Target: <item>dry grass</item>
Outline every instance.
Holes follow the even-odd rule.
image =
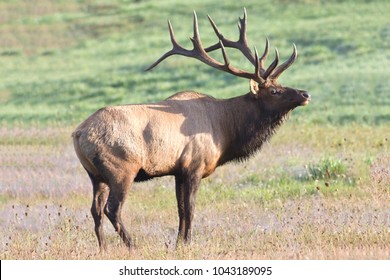
[[[131,252],[127,250],[106,219],[105,230],[109,245],[109,252],[99,255],[90,212],[91,186],[75,156],[70,143],[70,129],[2,129],[0,151],[0,259],[253,259],[390,259],[390,212],[389,169],[390,163],[389,144],[385,137],[386,127],[360,127],[354,126],[338,128],[312,127],[297,128],[287,124],[264,150],[251,160],[239,165],[228,165],[221,168],[210,178],[204,181],[198,196],[192,246],[175,250],[177,214],[172,177],[134,185],[124,211],[124,219],[137,245]],[[306,166],[330,155],[343,161],[347,170],[340,178],[319,180],[305,178]]]

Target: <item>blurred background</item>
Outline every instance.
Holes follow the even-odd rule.
[[[157,101],[165,98],[178,91],[191,89],[221,98],[234,96],[248,92],[248,82],[213,69],[193,59],[182,57],[171,57],[151,72],[144,72],[145,68],[171,47],[166,19],[171,19],[178,41],[184,46],[192,47],[188,37],[192,35],[192,11],[197,10],[201,35],[204,45],[216,43],[216,37],[207,19],[207,13],[212,17],[227,38],[238,39],[237,21],[243,14],[244,6],[248,13],[248,28],[247,33],[250,45],[262,52],[266,37],[270,38],[271,48],[278,47],[282,60],[289,58],[292,51],[292,43],[296,44],[299,53],[298,60],[280,79],[281,84],[304,89],[311,93],[313,101],[305,110],[295,110],[293,121],[326,124],[342,125],[354,122],[371,125],[388,123],[390,119],[390,62],[390,21],[388,16],[390,1],[381,0],[298,0],[224,1],[220,3],[204,0],[187,2],[171,0],[167,1],[89,1],[52,1],[48,0],[32,1],[0,1],[0,107],[0,120],[3,125],[18,126],[74,125],[102,106],[108,105]],[[240,53],[228,50],[234,65],[251,70],[250,66]],[[216,51],[212,54],[218,59],[220,52]],[[271,52],[268,63],[274,59]]]

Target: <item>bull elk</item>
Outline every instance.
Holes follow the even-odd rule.
[[[95,224],[95,230],[101,251],[107,248],[103,232],[103,219],[105,214],[126,245],[131,248],[133,244],[121,218],[121,211],[130,188],[133,182],[139,182],[162,176],[174,176],[179,222],[177,244],[190,242],[196,195],[202,178],[206,177],[213,173],[217,167],[232,161],[242,161],[257,152],[283,122],[290,111],[296,107],[308,104],[311,96],[305,91],[281,86],[276,80],[296,59],[298,53],[294,44],[292,56],[278,67],[279,56],[275,48],[275,58],[268,68],[263,67],[269,52],[269,42],[267,38],[264,53],[260,58],[255,48],[253,53],[248,44],[246,33],[246,23],[247,17],[245,9],[243,18],[239,18],[239,40],[232,41],[224,37],[209,15],[209,20],[219,40],[212,46],[204,48],[200,38],[196,14],[194,11],[194,36],[190,38],[193,44],[193,50],[185,49],[176,41],[171,23],[167,21],[173,48],[145,70],[150,70],[171,55],[180,55],[195,58],[212,67],[250,80],[250,91],[243,95],[228,99],[216,99],[210,96],[191,91],[177,93],[161,102],[146,104],[111,106],[100,109],[79,125],[72,135],[76,153],[82,165],[88,173],[93,186],[93,198],[91,211]],[[253,73],[242,70],[231,65],[225,48],[233,48],[239,50],[251,63],[255,68]],[[221,48],[224,63],[220,62],[211,57],[208,53]]]

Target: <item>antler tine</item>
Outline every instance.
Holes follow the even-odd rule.
[[[255,72],[256,76],[261,77],[261,68],[259,62],[260,64],[260,62],[257,49],[258,48],[254,47],[255,53]]]
[[[269,52],[269,40],[267,36],[266,40],[266,44],[264,52],[262,56],[259,61],[260,67],[263,73],[265,72],[264,63],[268,56]]]
[[[224,46],[222,41],[220,41],[221,48],[223,56],[224,62],[225,60],[225,65],[227,68],[228,70],[230,66],[230,61],[226,52],[226,50]]]
[[[223,34],[222,34],[213,20],[209,14],[208,17],[208,18],[213,28],[213,29],[219,40],[217,43],[205,49],[206,52],[210,52],[218,49],[221,48],[220,43],[220,41],[223,41],[226,48],[227,47],[233,47],[235,43],[235,42],[232,41],[228,39],[224,38]]]
[[[187,56],[190,56],[190,52],[187,50],[183,48],[178,44],[174,35],[173,27],[172,26],[170,21],[168,19],[168,25],[170,36],[171,41],[173,46],[171,50],[162,55],[158,60],[145,69],[145,71],[148,71],[152,69],[156,66],[162,61],[168,57],[175,54],[179,54]]]
[[[170,37],[173,47],[178,46],[179,46],[179,45],[176,40],[174,36],[174,33],[172,25],[169,19],[168,21],[168,25],[170,36]]]
[[[191,38],[190,38],[194,45],[194,49],[197,48],[202,49],[202,46],[200,38],[199,31],[198,22],[196,13],[194,10],[193,15],[194,15],[193,22],[193,28],[194,36]]]
[[[289,59],[275,69],[270,76],[271,79],[275,80],[289,67],[294,63],[296,59],[298,54],[297,51],[296,46],[293,42],[293,52]]]
[[[239,16],[238,27],[240,32],[239,37],[239,41],[247,44],[246,29],[246,25],[247,15],[246,8],[244,8],[244,14],[243,18],[240,18]]]
[[[193,27],[194,31],[194,36],[189,38],[193,44],[193,50],[189,52],[190,54],[189,56],[197,59],[207,64],[208,65],[218,69],[226,71],[226,69],[224,69],[224,65],[220,63],[208,55],[206,51],[204,49],[202,45],[202,43],[200,39],[198,23],[196,12],[194,11]],[[223,55],[226,62],[227,56],[226,51],[222,48]]]
[[[279,61],[279,53],[276,47],[275,49],[275,58],[273,62],[271,64],[263,74],[262,76],[265,81],[272,72],[273,72],[277,65]]]
[[[232,41],[225,39],[221,32],[220,32],[218,28],[213,20],[209,14],[208,17],[208,18],[213,28],[213,29],[217,36],[220,40],[224,39],[226,41],[230,41],[230,43],[234,43]],[[215,50],[219,48],[220,47],[219,42],[215,44],[216,45],[211,46],[205,50],[213,48],[214,47],[213,51],[214,50]]]

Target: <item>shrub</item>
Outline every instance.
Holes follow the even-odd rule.
[[[308,167],[308,172],[309,178],[313,179],[314,180],[319,179],[323,179],[327,180],[332,179],[337,179],[341,177],[345,177],[347,169],[346,166],[341,160],[337,159],[329,158],[324,158],[326,159],[322,159],[320,162],[313,164],[309,164]]]

